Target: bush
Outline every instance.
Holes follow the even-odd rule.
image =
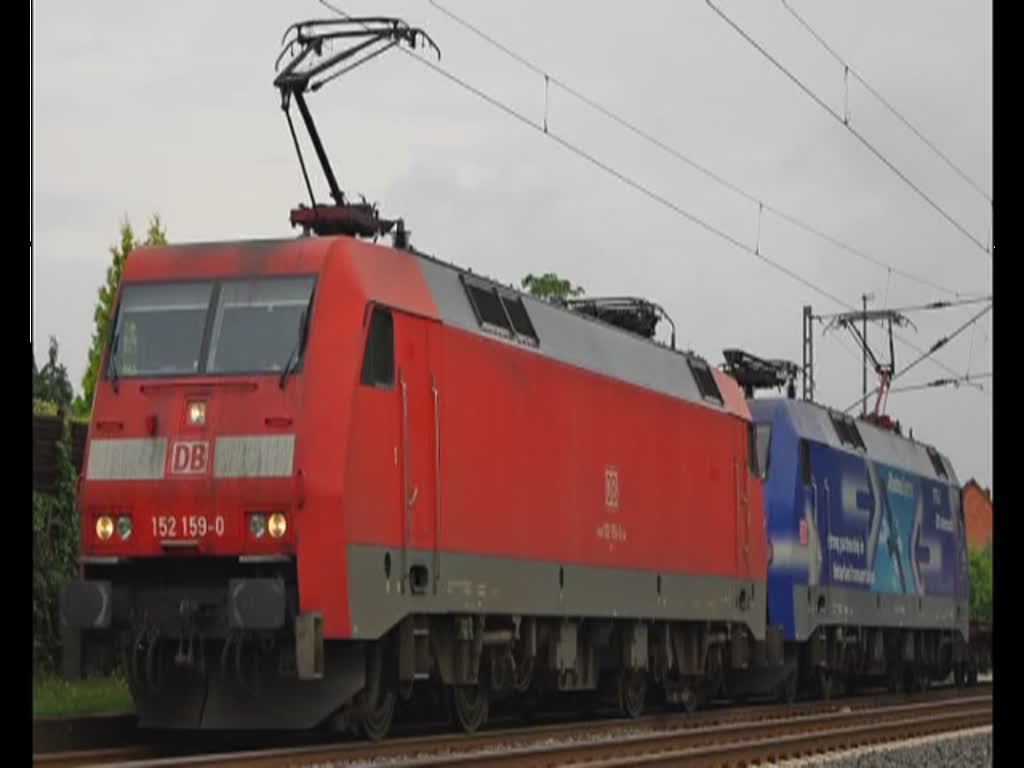
[[[974,618],[991,621],[993,616],[993,569],[991,548],[973,549],[969,552],[970,614]]]
[[[58,408],[56,404],[50,401],[37,397],[33,397],[33,415],[40,416],[54,416],[58,415]]]
[[[33,664],[40,669],[56,669],[60,658],[61,634],[59,615],[59,596],[62,585],[76,571],[78,551],[78,518],[74,495],[74,471],[71,459],[70,430],[66,422],[64,432],[56,447],[57,461],[57,476],[53,495],[34,491],[32,502],[33,547]]]

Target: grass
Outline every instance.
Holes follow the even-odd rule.
[[[38,673],[33,676],[33,717],[61,716],[91,714],[113,714],[132,713],[134,709],[127,683],[118,677],[99,677],[68,681],[52,674]]]

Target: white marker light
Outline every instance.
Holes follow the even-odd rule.
[[[205,424],[205,403],[200,401],[189,402],[187,416],[189,425],[194,426],[201,426]]]

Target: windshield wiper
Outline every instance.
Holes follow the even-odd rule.
[[[283,390],[286,378],[297,365],[306,340],[308,325],[308,306],[302,313],[300,320],[298,337],[295,344],[281,373],[279,381],[279,387]]]
[[[108,364],[112,388],[114,393],[118,395],[118,379],[119,375],[117,365],[116,358],[119,345],[120,333],[118,332],[114,337],[111,345],[111,349]]]

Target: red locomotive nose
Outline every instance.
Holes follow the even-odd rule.
[[[155,413],[146,417],[145,423],[147,432],[150,436],[154,436],[156,434],[158,425],[158,418]]]

